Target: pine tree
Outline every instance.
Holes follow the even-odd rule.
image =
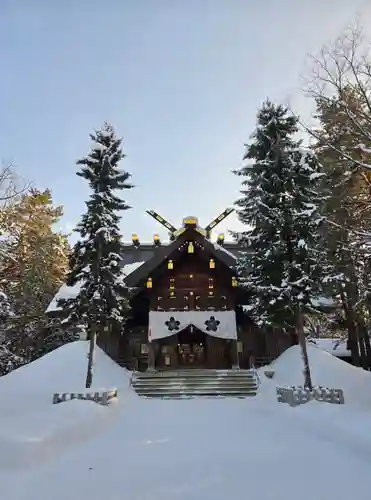
[[[24,364],[24,359],[14,353],[14,344],[15,340],[13,337],[9,338],[7,332],[8,322],[12,320],[14,316],[13,308],[10,300],[6,294],[2,291],[0,291],[0,376],[4,375],[16,368]]]
[[[12,302],[14,314],[11,320],[6,322],[5,326],[8,345],[8,349],[18,356],[22,357],[24,363],[31,361],[41,354],[44,328],[49,323],[44,311],[63,282],[67,271],[68,255],[68,244],[66,236],[53,231],[53,227],[63,213],[62,207],[53,205],[52,197],[49,189],[42,192],[32,189],[19,197],[16,203],[2,211],[2,225],[4,233],[3,248],[6,258],[0,260],[1,272],[1,286]]]
[[[354,129],[354,119],[355,115],[360,129],[367,130],[367,119],[363,117],[364,106],[356,88],[348,83],[341,91],[329,98],[318,97],[316,101],[317,107],[317,116],[321,127],[316,131],[317,140],[313,148],[320,160],[327,175],[322,189],[328,195],[324,208],[324,214],[329,222],[326,234],[326,246],[329,256],[337,273],[337,279],[333,287],[333,295],[339,295],[348,331],[348,344],[352,353],[352,362],[365,368],[371,367],[371,347],[366,325],[371,311],[370,303],[371,285],[369,278],[371,265],[369,236],[370,232],[371,200],[370,192],[371,178],[370,170],[355,167],[356,162],[370,164],[370,150],[359,144],[360,139]]]
[[[13,316],[14,313],[13,313],[9,298],[8,297],[5,293],[0,290],[0,326],[2,327],[9,317]]]
[[[121,142],[110,125],[104,124],[102,129],[89,136],[93,142],[91,152],[85,157],[77,161],[81,168],[77,175],[86,179],[92,191],[90,198],[86,203],[87,209],[75,231],[80,234],[80,239],[74,247],[70,259],[70,271],[67,278],[67,286],[74,286],[80,283],[82,288],[74,299],[60,300],[58,305],[63,308],[68,322],[87,326],[91,343],[86,387],[90,387],[92,379],[92,361],[97,333],[105,329],[120,329],[124,323],[128,308],[128,293],[123,281],[120,267],[121,255],[123,251],[119,227],[120,217],[117,213],[131,208],[114,193],[118,190],[128,189],[133,186],[127,182],[131,174],[119,169],[119,162],[125,157],[121,148]]]
[[[294,135],[298,131],[296,118],[289,115],[285,107],[266,101],[257,116],[257,127],[252,137],[253,141],[247,147],[244,158],[248,164],[235,173],[243,177],[241,193],[242,197],[236,202],[239,220],[247,226],[246,230],[236,235],[245,247],[245,252],[237,262],[237,270],[241,283],[249,292],[251,299],[249,306],[251,318],[259,325],[270,324],[292,331],[295,329],[303,346],[303,313],[311,307],[311,300],[319,294],[323,281],[327,276],[327,269],[318,246],[320,235],[319,227],[323,220],[320,214],[321,198],[316,189],[316,185],[322,175],[316,157],[310,152],[303,149],[301,142],[294,139]],[[304,358],[306,373],[306,385],[310,386],[308,361]]]
[[[58,222],[63,213],[62,207],[53,205],[52,197],[49,189],[42,192],[32,189],[21,197],[19,203],[15,205],[6,217],[6,231],[8,235],[7,252],[9,257],[2,271],[3,285],[7,293],[15,303],[15,311],[17,316],[22,319],[24,325],[29,321],[42,317],[47,306],[65,279],[68,261],[68,244],[66,235],[52,231],[54,224]]]

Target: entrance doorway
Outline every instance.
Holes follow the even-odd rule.
[[[178,341],[177,350],[179,366],[183,368],[204,368],[206,365],[206,334],[191,325],[178,334]]]

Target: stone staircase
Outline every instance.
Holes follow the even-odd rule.
[[[214,398],[227,397],[232,397],[243,398],[256,395],[258,387],[257,379],[253,371],[240,369],[230,370],[188,369],[189,370],[142,372],[135,372],[133,375],[131,385],[138,395],[149,398],[157,398],[180,399],[198,397],[210,397]]]

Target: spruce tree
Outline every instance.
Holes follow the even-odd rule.
[[[119,212],[130,208],[115,192],[133,187],[128,182],[130,174],[119,168],[119,162],[125,157],[121,148],[121,142],[110,125],[104,124],[103,128],[90,135],[93,144],[90,153],[76,163],[82,167],[77,175],[87,180],[92,191],[90,198],[86,203],[87,209],[75,231],[80,234],[80,239],[73,248],[70,259],[70,270],[66,282],[68,286],[81,286],[75,298],[60,300],[58,305],[64,309],[65,315],[70,323],[83,325],[87,325],[91,346],[89,359],[92,363],[96,335],[105,328],[119,330],[125,321],[128,308],[128,298],[127,289],[123,283],[120,263],[123,249],[119,226],[120,219]],[[87,386],[91,385],[92,367],[89,363]]]
[[[328,272],[323,253],[319,248],[320,232],[319,227],[323,220],[320,214],[322,199],[316,187],[321,176],[319,163],[314,155],[302,147],[301,141],[295,140],[294,136],[298,130],[296,118],[290,115],[285,107],[266,101],[258,114],[256,130],[252,136],[252,142],[247,147],[244,159],[248,163],[235,173],[243,178],[241,192],[242,196],[236,203],[239,220],[247,227],[244,231],[236,235],[246,249],[237,263],[237,270],[241,283],[250,293],[249,315],[259,325],[270,324],[302,334],[302,314],[311,306],[311,300],[319,294],[324,280],[328,279]]]
[[[13,309],[12,311],[12,306],[8,297],[1,289],[0,291],[0,326],[1,330],[2,328],[9,318],[13,316],[14,314]]]
[[[0,376],[4,375],[25,363],[24,357],[20,356],[15,353],[19,338],[22,333],[18,334],[18,336],[10,335],[8,331],[9,325],[14,317],[13,305],[8,297],[4,292],[0,290]]]

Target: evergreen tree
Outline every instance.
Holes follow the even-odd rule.
[[[87,209],[75,231],[80,234],[80,239],[74,246],[70,259],[70,271],[67,278],[67,286],[75,286],[80,283],[82,288],[74,299],[60,300],[58,305],[63,308],[69,323],[87,325],[91,342],[90,362],[92,361],[95,339],[98,332],[106,328],[119,330],[124,323],[128,307],[128,296],[127,289],[123,283],[120,263],[123,250],[119,227],[120,217],[117,213],[131,208],[116,195],[115,191],[132,188],[128,181],[130,174],[119,169],[119,162],[125,157],[121,148],[121,142],[110,125],[104,124],[101,130],[90,135],[93,142],[91,152],[85,157],[76,162],[82,169],[76,174],[86,179],[92,191],[90,198],[86,203]],[[88,371],[87,386],[91,386],[91,365]]]
[[[302,333],[302,315],[311,305],[311,300],[319,294],[323,281],[327,276],[327,268],[324,262],[324,256],[318,247],[320,235],[319,227],[323,220],[320,214],[321,198],[316,187],[321,176],[319,164],[312,153],[303,149],[301,142],[294,139],[294,135],[297,131],[297,119],[289,115],[286,108],[274,105],[267,100],[259,112],[257,119],[257,127],[252,137],[253,141],[247,148],[244,158],[248,164],[235,173],[243,177],[241,193],[242,197],[236,202],[239,220],[247,226],[246,230],[236,235],[245,247],[245,252],[237,262],[237,270],[242,286],[246,287],[250,295],[250,316],[258,325],[271,324]]]
[[[371,155],[359,141],[354,125],[353,117],[356,116],[359,127],[367,131],[367,116],[363,114],[364,106],[354,86],[347,84],[341,91],[329,98],[316,98],[317,117],[321,125],[316,134],[317,140],[313,147],[326,173],[325,181],[321,187],[327,198],[324,207],[324,214],[329,222],[326,233],[326,245],[328,256],[336,270],[337,279],[333,284],[332,294],[339,297],[348,331],[348,344],[352,353],[352,362],[365,368],[371,367],[371,348],[367,325],[370,317],[371,305],[370,301],[371,291],[370,273],[371,265],[369,236],[370,232],[371,198],[370,190],[371,180],[371,170],[356,168],[357,162],[369,164]]]
[[[11,302],[14,313],[3,325],[3,332],[6,339],[7,351],[17,357],[18,365],[21,358],[23,363],[31,361],[43,353],[42,349],[44,330],[49,321],[45,314],[45,309],[63,282],[67,271],[68,255],[68,243],[65,235],[53,231],[53,227],[63,213],[62,207],[54,205],[50,191],[46,190],[42,192],[35,189],[31,189],[18,197],[17,201],[11,205],[3,208],[1,216],[1,224],[3,232],[3,258],[0,258],[1,277],[0,284]]]
[[[8,322],[12,320],[14,316],[13,308],[10,300],[4,292],[0,291],[0,376],[4,375],[16,368],[24,364],[24,359],[14,353],[14,338],[8,338],[7,332]]]
[[[1,326],[1,329],[8,319],[10,317],[14,314],[8,297],[5,293],[0,290],[0,328]]]
[[[18,324],[20,329],[24,328],[27,323],[37,321],[41,319],[46,320],[44,313],[47,306],[64,280],[66,275],[68,262],[68,241],[65,235],[53,231],[54,224],[58,222],[63,213],[62,207],[53,205],[52,197],[49,189],[42,192],[32,189],[21,197],[18,203],[6,214],[5,221],[6,233],[8,237],[6,241],[7,258],[2,269],[2,283],[4,290],[13,301]]]

